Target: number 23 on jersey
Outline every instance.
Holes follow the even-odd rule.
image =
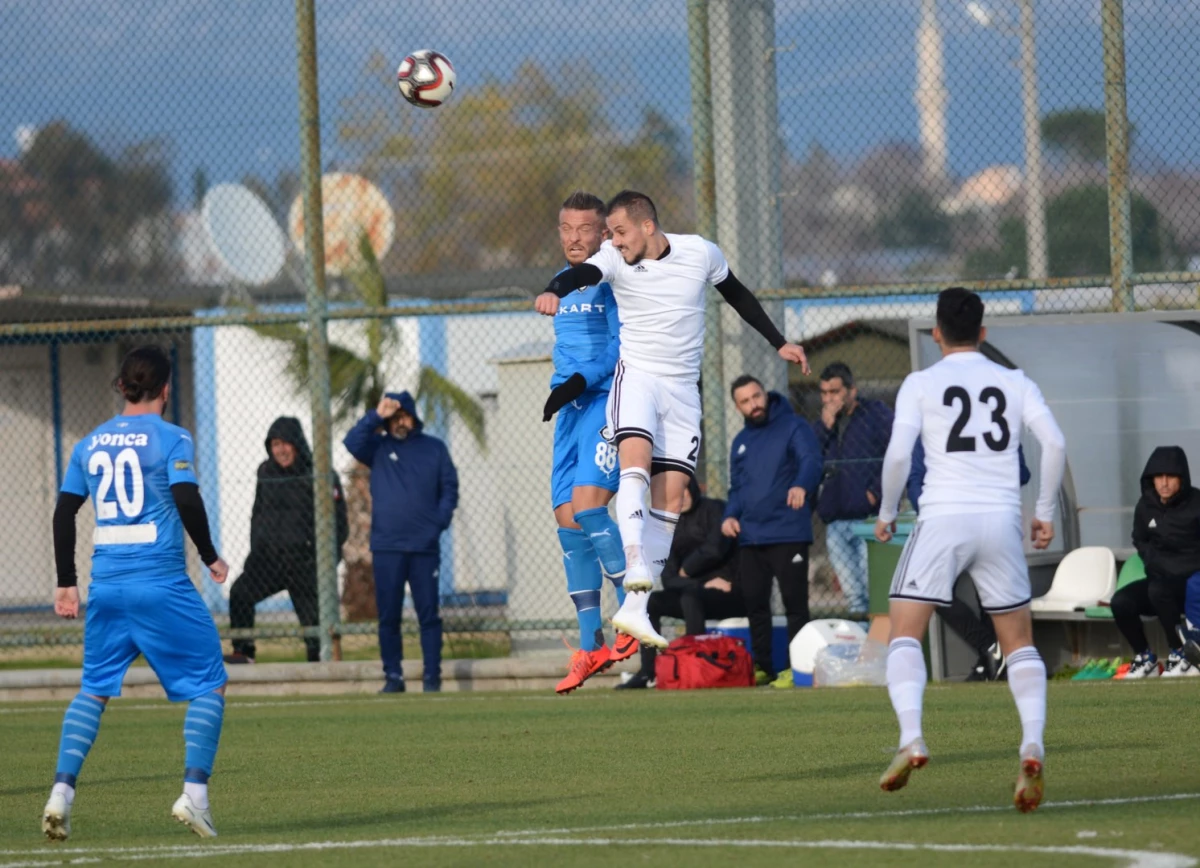
[[[946,453],[977,451],[977,437],[962,434],[972,417],[972,397],[966,388],[958,385],[946,387],[942,402],[945,407],[958,407],[958,415],[950,430],[946,444]],[[1011,438],[1010,426],[1004,415],[1009,403],[1003,391],[994,385],[982,389],[978,396],[978,402],[986,406],[990,413],[992,428],[983,433],[982,440],[991,451],[1002,452],[1008,448]]]

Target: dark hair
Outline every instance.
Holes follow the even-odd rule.
[[[630,190],[623,190],[614,196],[607,204],[607,213],[610,214],[619,209],[623,209],[633,221],[641,223],[646,220],[652,220],[657,227],[658,223],[657,209],[650,197],[642,193]]]
[[[829,364],[823,369],[819,377],[819,381],[828,381],[836,378],[841,380],[844,387],[848,389],[853,387],[855,384],[854,376],[849,366],[845,362],[837,361]]]
[[[159,398],[171,378],[172,368],[168,354],[157,345],[144,345],[129,352],[124,358],[118,375],[113,384],[115,390],[123,396],[126,401],[134,404]]]
[[[562,204],[560,210],[591,211],[597,212],[602,219],[607,216],[607,210],[604,201],[593,194],[580,190],[571,193]]]
[[[979,295],[962,287],[952,287],[939,292],[936,314],[937,324],[946,343],[954,346],[973,345],[979,342],[984,310],[984,304]]]
[[[748,374],[742,374],[731,383],[730,392],[732,398],[737,390],[751,384],[756,384],[765,391],[763,385],[760,380],[753,376]]]

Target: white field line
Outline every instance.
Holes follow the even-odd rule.
[[[1029,845],[939,844],[845,840],[806,841],[723,839],[609,839],[569,837],[581,834],[655,830],[686,827],[721,827],[779,822],[880,819],[933,815],[1012,812],[1011,806],[976,805],[947,808],[724,818],[640,823],[547,830],[508,830],[464,836],[433,836],[390,839],[264,844],[159,845],[150,847],[0,850],[0,857],[17,857],[25,861],[0,863],[0,868],[66,864],[84,864],[103,860],[140,861],[162,858],[203,858],[209,856],[349,849],[498,846],[566,846],[601,843],[714,847],[760,847],[820,849],[874,849],[959,852],[1021,852],[1093,856],[1123,860],[1131,868],[1191,868],[1199,863],[1191,857],[1179,854],[1080,846],[1042,847]],[[1200,799],[1200,792],[1152,796],[1043,803],[1039,810],[1059,808],[1118,806]]]
[[[1194,868],[1198,860],[1182,854],[1084,846],[1063,846],[944,844],[833,839],[813,840],[654,838],[598,838],[548,837],[524,839],[508,837],[478,838],[410,838],[314,842],[295,844],[196,845],[172,847],[93,850],[63,850],[53,854],[44,851],[25,861],[0,863],[0,868],[31,868],[59,864],[85,864],[103,861],[146,861],[164,858],[201,858],[346,850],[449,847],[468,848],[510,846],[592,847],[610,845],[645,847],[840,850],[875,850],[893,852],[985,853],[990,852],[1092,857],[1115,861],[1126,868]]]

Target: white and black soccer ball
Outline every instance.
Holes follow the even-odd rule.
[[[412,52],[398,66],[397,79],[400,94],[412,105],[423,108],[434,108],[440,106],[452,95],[456,80],[456,73],[450,60],[441,52],[425,49]]]

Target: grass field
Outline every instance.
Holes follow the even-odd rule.
[[[1005,685],[932,686],[927,695],[926,732],[933,760],[901,793],[882,794],[876,782],[894,746],[895,726],[885,692],[879,689],[661,692],[586,689],[567,697],[542,694],[457,694],[279,700],[230,699],[212,794],[219,839],[201,842],[168,818],[182,773],[182,707],[136,700],[113,701],[80,782],[70,842],[56,845],[41,840],[38,820],[52,777],[62,705],[0,705],[0,867],[125,861],[194,864],[197,857],[236,857],[238,865],[712,865],[907,865],[1036,866],[1135,865],[1144,868],[1182,868],[1200,854],[1200,682],[1051,684],[1046,803],[1033,815],[1019,815],[1011,806],[1019,727]]]

